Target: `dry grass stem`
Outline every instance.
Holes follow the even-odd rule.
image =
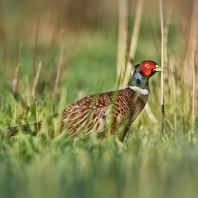
[[[14,93],[17,93],[18,92],[19,78],[20,73],[19,70],[20,72],[20,67],[17,67],[16,69],[15,76],[12,82],[12,88]]]
[[[117,78],[120,79],[120,83],[121,82],[119,86],[121,87],[124,76],[125,71],[126,55],[127,49],[128,31],[128,24],[129,6],[129,1],[127,0],[119,0],[119,18],[118,41],[117,58]]]
[[[192,114],[192,118],[194,122],[195,116],[195,89],[196,91],[195,82],[196,84],[195,79],[195,65],[194,63],[193,68],[192,83],[192,112],[191,110]]]
[[[25,94],[26,102],[27,106],[30,106],[31,100],[30,102],[31,94],[31,93],[29,81],[30,80],[26,79],[26,83]]]
[[[57,91],[58,84],[60,76],[61,69],[62,65],[63,57],[63,53],[64,49],[63,51],[64,46],[63,41],[64,31],[61,31],[60,38],[60,46],[61,44],[60,50],[60,54],[58,66],[57,71],[55,82],[52,94],[52,99],[54,98]]]
[[[147,115],[148,115],[150,120],[154,123],[157,124],[158,122],[158,121],[155,117],[151,110],[149,104],[148,106],[148,102],[145,107],[145,109],[147,113]]]
[[[163,13],[163,0],[160,0],[160,15],[161,31],[161,66],[164,70],[164,43],[165,35],[164,30]],[[162,117],[162,126],[161,130],[162,132],[162,136],[164,133],[164,119],[165,115],[164,100],[164,72],[161,72],[161,101]]]
[[[195,111],[196,107],[195,109],[196,103],[195,105],[196,95],[196,54],[198,46],[197,47],[198,42],[198,38],[197,40],[198,34],[198,28],[197,31],[197,35],[194,41],[195,42],[196,42],[195,48],[193,50],[193,60],[194,64],[192,65],[193,69],[192,82],[192,119],[194,123],[195,120]]]
[[[35,98],[36,92],[36,88],[38,80],[40,73],[41,68],[42,66],[42,62],[40,61],[38,65],[37,72],[36,70],[36,75],[33,82],[32,91],[32,97]]]
[[[17,93],[18,91],[19,80],[20,74],[20,68],[22,61],[22,57],[21,59],[22,55],[22,42],[20,42],[18,46],[18,53],[19,51],[18,56],[18,60],[19,58],[18,62],[19,62],[17,67],[15,71],[15,76],[13,81],[12,82],[12,88],[14,93]]]
[[[142,16],[142,12],[144,4],[144,0],[138,0],[137,5],[137,7],[135,17],[134,25],[132,34],[131,38],[131,42],[129,51],[127,64],[125,74],[125,76],[122,83],[123,87],[126,86],[127,83],[133,70],[133,66],[132,63],[134,59],[136,50],[137,49],[137,45],[139,36],[139,32],[141,23]]]
[[[22,53],[23,43],[21,41],[18,46],[18,50],[19,52],[18,56],[19,60],[19,66],[22,62]]]
[[[193,9],[191,18],[191,22],[189,36],[188,45],[188,49],[186,55],[186,57],[184,63],[184,81],[190,91],[189,92],[190,101],[190,105],[189,107],[192,119],[192,125],[194,125],[195,115],[196,110],[195,112],[196,106],[195,108],[196,92],[196,57],[197,47],[198,27],[197,23],[198,13],[198,1],[194,1]],[[193,135],[194,134],[194,130],[192,130]]]
[[[194,2],[192,14],[191,19],[190,31],[189,33],[188,44],[186,56],[184,63],[184,77],[186,85],[191,86],[192,86],[193,72],[194,72],[193,68],[195,63],[194,64],[195,57],[194,57],[196,49],[196,43],[198,31],[197,19],[198,17],[198,1],[195,0]]]
[[[39,30],[40,20],[40,15],[37,19],[36,24],[36,30],[35,35],[34,46],[33,61],[33,79],[35,79],[36,71],[36,55],[37,51],[38,37]]]
[[[130,47],[129,52],[129,59],[133,61],[137,47],[138,40],[139,36],[139,32],[141,23],[142,16],[142,12],[144,4],[144,0],[138,0],[137,5],[137,7],[135,17],[134,25],[132,34]],[[131,61],[128,62],[131,63]],[[132,69],[134,68],[129,68]]]
[[[168,124],[172,131],[176,130],[175,129],[172,125],[170,121],[169,120],[168,118],[167,120],[166,120]]]

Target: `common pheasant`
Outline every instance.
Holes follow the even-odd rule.
[[[90,136],[93,133],[97,133],[98,139],[102,139],[108,136],[108,134],[115,134],[122,141],[123,141],[131,125],[135,120],[144,107],[147,102],[150,93],[149,86],[149,79],[157,72],[163,71],[163,69],[158,66],[156,62],[146,60],[136,65],[132,76],[126,88],[120,90],[97,94],[95,95],[91,95],[81,99],[68,107],[63,111],[61,122],[60,130],[66,129],[68,135],[76,137],[83,138]],[[18,131],[18,127],[12,127],[8,129],[11,135],[16,133]],[[23,125],[20,129],[26,131],[30,129],[30,125]],[[37,129],[41,127],[41,122],[34,124]],[[56,118],[58,114],[54,116]]]

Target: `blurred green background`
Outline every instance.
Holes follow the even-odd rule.
[[[49,118],[56,112],[61,112],[65,107],[86,95],[113,90],[117,87],[116,71],[119,16],[118,1],[110,0],[56,0],[52,1],[24,0],[0,0],[0,110],[0,197],[115,197],[175,197],[197,197],[196,188],[198,184],[198,154],[197,135],[198,131],[197,110],[198,91],[192,98],[192,84],[185,83],[185,79],[191,79],[190,72],[194,74],[197,85],[197,56],[195,56],[194,70],[184,64],[185,58],[189,52],[189,43],[193,9],[197,4],[197,0],[184,1],[186,0],[164,1],[164,24],[168,27],[167,48],[167,58],[165,66],[165,108],[166,112],[165,127],[165,136],[161,136],[160,76],[156,75],[150,82],[151,94],[149,102],[152,113],[156,117],[157,123],[148,117],[148,113],[144,110],[132,126],[126,140],[122,145],[114,136],[100,142],[92,138],[82,141],[72,142],[64,133],[52,140],[47,135],[47,126],[36,136],[20,133],[14,138],[6,137],[5,127],[28,123],[33,123],[37,118],[41,120]],[[135,64],[143,60],[150,59],[160,63],[161,57],[161,40],[159,0],[149,0],[144,3],[138,43],[134,60]],[[137,2],[131,0],[129,4],[129,46],[134,24]],[[63,58],[59,82],[56,94],[52,101],[52,94],[59,62],[62,42],[63,42]],[[32,84],[39,62],[43,62],[38,80],[35,97],[32,97]],[[195,115],[192,116],[192,100],[195,101]]]

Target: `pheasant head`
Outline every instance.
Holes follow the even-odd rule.
[[[158,66],[156,62],[152,61],[145,60],[147,61],[143,61],[135,66],[135,69],[133,73],[132,77],[129,82],[127,86],[135,91],[139,92],[144,95],[148,95],[149,93],[149,81],[150,77],[154,75],[157,72],[162,72],[163,70],[162,68]]]

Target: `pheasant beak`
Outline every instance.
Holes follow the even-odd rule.
[[[157,65],[155,65],[155,68],[153,70],[157,72],[163,72],[164,70],[164,69]]]

